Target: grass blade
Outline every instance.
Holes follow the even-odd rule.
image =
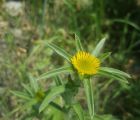
[[[74,13],[75,11],[75,7],[73,7],[73,6],[69,0],[65,0],[63,1],[64,3],[67,7],[67,9],[68,7],[70,11]]]
[[[115,19],[111,21],[114,22],[118,22],[127,24],[140,31],[140,27],[136,24],[135,23],[128,20],[122,19]]]

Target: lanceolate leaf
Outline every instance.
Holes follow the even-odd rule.
[[[30,97],[25,93],[17,91],[9,91],[16,96],[26,100],[30,100]]]
[[[57,76],[53,79],[55,79],[55,83],[58,87],[58,85],[63,85],[63,82],[59,76]]]
[[[31,88],[31,87],[23,83],[22,84],[22,85],[27,92],[33,97],[34,95],[33,96],[33,92]]]
[[[101,40],[100,41],[95,48],[92,53],[94,55],[97,57],[100,53],[102,49],[107,38],[107,36],[106,36]]]
[[[108,53],[104,53],[99,56],[100,61],[102,62],[106,59],[111,55],[111,52],[106,52]]]
[[[46,43],[46,45],[52,49],[58,54],[70,62],[71,55],[70,55],[63,49],[57,46],[52,43]]]
[[[48,92],[40,107],[39,110],[39,112],[42,112],[49,104],[51,102],[58,96],[65,91],[65,86],[61,85],[62,86],[57,86],[50,89],[50,91],[48,91]]]
[[[45,79],[56,76],[62,73],[71,73],[73,71],[71,67],[72,66],[66,66],[64,67],[58,68],[43,74],[35,80],[38,80]]]
[[[83,51],[84,50],[81,43],[80,39],[75,33],[76,46],[77,51]]]
[[[99,71],[99,74],[106,77],[111,78],[112,78],[119,81],[124,83],[128,83],[127,79],[121,76],[120,78],[120,76],[109,73],[101,71]]]
[[[85,120],[84,117],[84,113],[82,108],[80,104],[76,103],[78,104],[75,104],[72,106],[78,116],[79,120]]]
[[[100,70],[107,72],[113,73],[116,74],[123,76],[127,78],[131,78],[132,77],[128,74],[124,72],[117,69],[106,67],[100,67]]]
[[[36,79],[32,77],[34,76],[30,75],[32,74],[28,74],[30,82],[30,84],[35,93],[38,91],[39,87]]]
[[[126,78],[130,78],[130,77],[126,72],[125,75],[123,71],[122,73],[122,71],[111,68],[106,69],[108,68],[107,67],[103,68],[105,67],[101,67],[98,73],[101,75],[111,78],[116,79],[114,80],[118,80],[125,83],[129,83],[128,82]]]

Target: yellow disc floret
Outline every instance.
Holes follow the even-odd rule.
[[[71,61],[74,67],[80,74],[85,75],[83,74],[92,75],[97,73],[100,66],[100,60],[94,56],[86,52],[82,51],[79,52],[71,58]]]

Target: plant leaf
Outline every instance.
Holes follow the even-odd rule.
[[[117,74],[123,76],[127,78],[131,78],[132,77],[128,74],[120,70],[112,68],[106,67],[100,67],[100,70],[112,73]]]
[[[84,113],[82,108],[81,105],[77,103],[78,104],[75,104],[72,106],[79,118],[79,120],[85,120],[84,117]]]
[[[38,91],[39,87],[36,79],[32,77],[34,76],[30,75],[32,74],[28,74],[30,82],[30,84],[35,93]]]
[[[102,62],[106,59],[111,55],[111,52],[106,52],[108,53],[104,53],[99,56],[100,61]]]
[[[83,51],[84,50],[79,37],[75,34],[76,46],[77,51]]]
[[[96,56],[97,57],[100,53],[103,47],[106,40],[108,36],[106,36],[102,39],[101,39],[93,51],[92,54]]]
[[[57,86],[50,89],[50,91],[48,91],[48,93],[44,99],[40,107],[39,108],[39,112],[42,112],[49,104],[51,102],[59,95],[65,91],[65,86],[61,85],[62,86]]]
[[[96,115],[94,116],[94,120],[120,120],[111,115],[107,114],[103,115]]]
[[[57,86],[62,85],[63,85],[63,82],[58,75],[57,77],[56,75],[55,79],[55,83]]]
[[[16,96],[26,100],[30,100],[30,97],[26,94],[24,92],[14,91],[9,91]]]
[[[71,55],[70,55],[63,49],[59,47],[52,43],[46,43],[46,45],[56,52],[58,54],[64,58],[68,61],[70,62]]]
[[[38,101],[35,99],[33,98],[31,99],[22,106],[21,105],[21,109],[23,112],[27,109],[31,109],[33,105],[37,104]]]
[[[71,73],[73,71],[71,67],[72,66],[63,66],[65,67],[61,67],[48,72],[43,74],[36,79],[37,80],[46,79],[51,77],[56,76],[62,73]]]
[[[33,97],[34,96],[32,91],[30,87],[27,85],[23,83],[21,84],[28,93]]]
[[[99,71],[99,74],[104,76],[107,77],[112,78],[116,80],[120,80],[118,81],[126,83],[128,84],[128,82],[126,78],[118,76],[119,75],[113,75],[113,74],[101,71]]]
[[[120,70],[117,70],[115,69],[115,70],[113,68],[110,69],[110,68],[109,69],[106,69],[107,67],[105,67],[105,70],[104,67],[101,67],[100,70],[98,72],[100,75],[103,75],[103,76],[109,77],[109,78],[112,78],[116,80],[118,80],[125,83],[128,83],[127,79],[126,78],[129,78],[129,76],[127,75],[127,73],[123,74],[124,72],[123,72],[122,71],[120,72]],[[112,70],[113,69],[113,70]],[[111,70],[112,70],[112,71]],[[114,71],[113,71],[114,70]]]

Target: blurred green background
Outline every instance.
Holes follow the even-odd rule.
[[[51,50],[37,41],[41,40],[53,42],[63,48],[68,52],[72,54],[74,53],[74,32],[80,37],[85,48],[91,51],[94,47],[105,35],[109,36],[104,49],[105,52],[111,52],[111,56],[105,61],[104,66],[114,67],[124,71],[130,74],[133,78],[128,82],[130,83],[128,87],[122,85],[110,79],[101,78],[99,81],[95,81],[96,86],[94,86],[96,104],[95,108],[98,114],[111,114],[121,120],[140,120],[140,56],[139,58],[140,50],[140,0],[15,0],[17,1],[9,0],[0,0],[0,120],[23,120],[19,117],[23,114],[19,111],[14,112],[14,108],[21,104],[20,100],[10,93],[9,90],[22,90],[22,83],[28,84],[29,73],[36,77],[45,72],[55,67],[65,64],[65,62]],[[45,87],[49,86],[49,83],[40,83]]]

